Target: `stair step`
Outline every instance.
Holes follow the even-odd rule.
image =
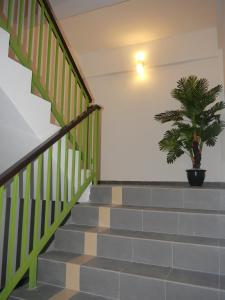
[[[90,197],[90,201],[94,203],[105,204],[110,204],[119,200],[125,205],[136,206],[137,204],[145,206],[156,206],[180,208],[206,209],[215,210],[225,209],[225,189],[221,188],[213,188],[205,187],[193,188],[188,186],[186,187],[150,186],[152,185],[144,186],[122,186],[102,185],[92,186]]]
[[[223,297],[225,285],[223,284],[225,280],[223,276],[212,274],[182,270],[166,267],[157,266],[96,257],[89,257],[89,259],[80,266],[80,291],[113,299],[130,300],[134,299],[175,300],[190,300],[197,299],[212,300],[225,299],[218,297]],[[48,284],[59,285],[64,288],[66,282],[66,274],[75,260],[79,258],[79,255],[60,251],[52,251],[42,255],[39,259],[39,281],[52,281]]]
[[[219,274],[220,273],[225,275],[225,240],[221,239],[201,237],[157,233],[153,232],[129,231],[103,228],[70,224],[62,227],[56,232],[55,243],[56,249],[78,254],[85,254],[85,244],[88,239],[86,236],[87,233],[96,233],[96,256],[101,257],[123,260],[133,262],[158,265],[203,272]]]
[[[104,205],[89,203],[79,204],[74,207],[72,211],[72,216],[73,222],[77,225],[100,226],[102,221],[100,217],[101,213],[108,214],[109,224],[111,228],[116,229],[130,230],[134,231],[155,232],[188,235],[219,238],[225,238],[225,210],[205,210],[197,209],[175,208],[153,207],[118,205]]]
[[[0,30],[0,42],[1,56],[7,58],[8,58],[9,46],[9,41],[10,37],[9,33],[4,30],[1,27]]]
[[[12,295],[9,299],[10,300],[42,300],[59,299],[66,300],[64,299],[73,300],[106,300],[110,298],[108,298],[102,297],[89,294],[80,292],[76,292],[75,290],[64,289],[64,288],[51,285],[39,282],[37,288],[35,289],[30,290],[27,285],[24,285],[23,287],[16,289]]]

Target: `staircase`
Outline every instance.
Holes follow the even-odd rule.
[[[38,268],[38,288],[30,291],[26,286],[18,288],[11,296],[11,300],[45,299],[102,300],[110,299],[133,300],[225,300],[225,190],[216,188],[207,188],[136,186],[112,186],[101,185],[91,187],[90,202],[76,205],[72,210],[71,221],[58,229],[55,235],[54,248],[39,257]]]
[[[10,150],[10,143],[6,139],[5,151],[2,156],[5,161],[0,171],[0,300],[7,300],[17,285],[26,278],[29,282],[29,288],[34,289],[37,285],[37,263],[39,255],[48,247],[56,230],[67,218],[76,202],[85,200],[90,184],[98,182],[100,122],[99,117],[100,105],[90,105],[93,99],[58,24],[48,0],[0,0],[0,91],[4,98],[10,105],[23,122],[24,126],[31,134],[26,140],[20,152],[16,149],[16,131],[12,112],[8,112],[12,131],[15,138],[10,134],[6,137],[14,142],[13,146]]]
[[[0,28],[0,74],[0,87],[8,97],[18,112],[22,117],[38,139],[39,143],[49,137],[60,129],[60,127],[50,123],[51,109],[51,103],[47,101],[43,101],[43,99],[31,93],[32,79],[32,73],[31,71],[12,59],[8,57],[9,47],[10,41],[10,37],[9,33],[4,30]]]
[[[55,17],[48,0],[2,0],[0,6],[0,88],[16,108],[36,137],[38,146],[31,150],[26,149],[25,156],[14,163],[0,175],[0,300],[70,300],[102,300],[106,299],[133,300],[225,300],[225,190],[217,188],[208,188],[194,189],[185,187],[121,186],[96,185],[99,177],[100,106],[89,104],[94,101],[72,56]],[[92,183],[89,203],[82,203],[82,197]],[[16,62],[7,56],[11,51]],[[55,125],[50,123],[50,114]]]

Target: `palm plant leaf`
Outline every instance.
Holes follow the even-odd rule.
[[[204,98],[205,103],[205,107],[214,102],[215,102],[217,97],[218,97],[221,92],[223,88],[222,85],[218,85],[216,86],[205,93]]]
[[[218,135],[220,134],[225,126],[224,122],[220,122],[216,121],[214,122],[205,128],[204,132],[202,132],[202,141],[206,143],[206,145],[210,147],[214,146],[217,140]]]
[[[215,101],[222,90],[222,86],[218,85],[210,89],[207,79],[203,78],[196,78],[198,77],[193,75],[188,77],[182,77],[177,83],[177,87],[171,91],[172,97],[179,101],[181,107],[177,110],[171,110],[155,115],[155,120],[156,120],[162,123],[172,122],[172,129],[165,132],[163,139],[158,143],[161,151],[167,152],[167,162],[172,163],[180,156],[185,153],[189,154],[193,162],[195,158],[194,143],[200,146],[199,148],[201,152],[204,143],[208,146],[214,146],[217,140],[217,138],[225,126],[224,122],[221,121],[221,116],[218,112],[225,109],[225,104],[223,101],[217,102]]]
[[[167,152],[167,161],[169,164],[174,162],[176,158],[180,157],[184,152],[182,148],[182,141],[179,140],[180,132],[180,130],[178,129],[173,129],[166,131],[163,138],[159,143],[160,150]]]
[[[162,122],[160,123],[165,123],[171,121],[179,121],[183,120],[183,111],[181,110],[172,110],[170,111],[166,111],[166,112],[155,115],[155,120]]]

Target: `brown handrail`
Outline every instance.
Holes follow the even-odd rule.
[[[65,126],[63,127],[57,132],[22,158],[13,165],[10,167],[0,175],[0,186],[1,186],[6,183],[13,177],[26,167],[27,165],[33,161],[40,155],[43,153],[56,142],[69,132],[69,131],[75,127],[91,114],[93,112],[96,110],[100,110],[102,106],[96,105],[91,106],[84,112]]]
[[[75,71],[75,72],[79,79],[89,99],[89,102],[92,103],[94,102],[92,97],[80,72],[74,60],[73,56],[72,56],[66,41],[60,29],[60,26],[58,25],[57,18],[53,10],[51,5],[48,0],[43,0],[43,1],[45,4],[46,11],[47,11],[51,19],[52,23],[53,23],[58,34],[66,51],[72,65]]]

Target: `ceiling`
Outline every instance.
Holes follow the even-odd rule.
[[[55,7],[55,12],[60,19],[72,16],[74,16],[82,14],[98,9],[110,6],[115,5],[122,2],[129,1],[127,0],[50,0],[51,4]]]
[[[95,51],[102,49],[122,47],[130,45],[142,43],[179,34],[203,29],[216,26],[216,0],[134,0],[123,1],[109,0],[51,0],[55,11],[59,18],[61,18],[61,23],[71,45],[79,53],[85,53]]]

